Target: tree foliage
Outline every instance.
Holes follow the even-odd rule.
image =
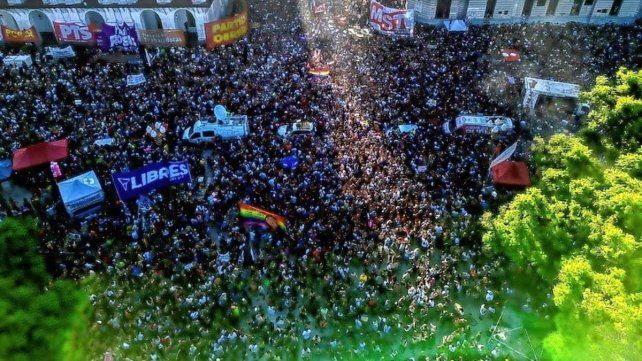
[[[617,73],[615,79],[611,80],[603,76],[597,78],[596,85],[591,91],[583,94],[583,98],[590,102],[592,109],[588,117],[588,123],[585,131],[590,136],[598,140],[604,146],[608,148],[630,152],[637,150],[642,143],[642,71],[633,71],[622,68]]]
[[[496,215],[485,214],[482,221],[485,231],[483,242],[487,251],[504,254],[518,267],[532,267],[541,280],[552,286],[554,303],[559,310],[555,318],[556,330],[545,338],[544,346],[552,360],[629,360],[642,353],[642,151],[640,147],[642,136],[642,73],[621,69],[613,82],[600,76],[595,87],[583,96],[591,102],[592,109],[587,126],[582,133],[586,138],[568,135],[556,135],[548,140],[536,138],[532,147],[535,163],[542,173],[536,185],[517,196]],[[619,155],[613,162],[602,160],[587,144],[597,145],[596,150]]]
[[[584,360],[588,359],[623,360],[635,353],[642,354],[642,221],[642,180],[633,176],[630,157],[624,154],[613,168],[601,164],[579,138],[566,135],[556,135],[547,142],[541,139],[535,141],[536,162],[544,169],[537,185],[518,195],[495,216],[484,214],[483,223],[486,230],[483,239],[486,250],[507,255],[512,262],[521,267],[532,267],[543,281],[550,283],[553,288],[553,300],[559,311],[555,319],[556,331],[546,338],[544,344],[552,359],[560,360]]]
[[[31,219],[8,219],[0,222],[0,360],[63,360],[63,345],[68,344],[66,339],[73,311],[83,295],[74,282],[62,280],[52,281],[46,269],[43,258],[38,252],[38,230],[35,221]]]

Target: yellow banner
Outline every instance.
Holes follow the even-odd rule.
[[[230,44],[244,37],[248,31],[248,16],[246,11],[235,16],[214,22],[207,23],[205,24],[206,46],[209,50],[219,46]]]

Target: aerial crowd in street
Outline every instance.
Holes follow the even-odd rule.
[[[171,337],[184,331],[218,340],[210,345],[213,357],[219,357],[232,347],[262,354],[290,341],[300,342],[302,356],[317,347],[335,348],[338,354],[378,349],[374,340],[357,336],[365,328],[384,334],[405,334],[409,340],[441,334],[434,322],[417,321],[414,315],[424,312],[463,326],[442,336],[447,347],[485,347],[474,339],[463,342],[456,336],[465,329],[464,312],[494,318],[511,291],[509,284],[492,282],[500,260],[479,263],[481,251],[473,226],[475,218],[515,192],[492,185],[487,168],[494,155],[516,141],[527,142],[537,130],[528,126],[531,115],[520,107],[524,75],[588,85],[599,74],[611,74],[621,65],[638,61],[632,43],[639,43],[640,25],[630,27],[567,25],[523,25],[471,26],[468,32],[452,33],[441,27],[416,27],[413,39],[397,39],[362,30],[364,6],[343,9],[345,22],[337,23],[331,12],[315,16],[295,1],[250,2],[251,31],[244,40],[210,51],[201,47],[162,50],[150,65],[91,61],[89,55],[53,63],[37,51],[33,68],[1,68],[0,97],[0,158],[8,158],[15,149],[39,142],[69,138],[71,156],[59,162],[64,178],[94,169],[107,195],[98,216],[84,223],[69,218],[62,207],[49,166],[17,173],[11,181],[28,189],[31,198],[2,201],[3,215],[30,214],[38,218],[43,229],[42,245],[49,267],[60,277],[80,278],[90,273],[106,273],[116,281],[102,293],[92,295],[92,304],[113,306],[114,313],[95,315],[101,327],[122,328],[128,311],[118,307],[119,285],[137,277],[150,277],[149,285],[165,291],[143,300],[144,310],[129,321],[140,337],[123,344],[123,352],[134,342],[145,342],[150,355],[159,353]],[[118,200],[110,174],[158,161],[189,159],[193,182],[147,194],[148,206]],[[233,114],[248,115],[250,130],[245,138],[192,145],[181,139],[183,131],[201,119],[213,118],[215,105],[222,104]],[[499,134],[462,133],[444,134],[441,124],[461,114],[505,115],[515,120],[515,129]],[[239,201],[266,209],[287,218],[287,231],[244,229],[237,218]],[[316,128],[309,134],[280,136],[277,127],[299,121],[312,122]],[[208,327],[216,317],[238,317],[241,309],[249,321],[223,330]],[[330,70],[328,77],[310,76],[308,64],[313,51]],[[341,340],[326,336],[330,327],[335,334],[346,334],[347,326],[357,339],[357,349],[342,349]],[[522,63],[504,64],[498,51],[506,47],[521,50]],[[146,83],[127,88],[126,75],[144,72]],[[476,302],[474,310],[464,309],[455,300],[463,293]],[[152,139],[147,128],[162,124],[166,132]],[[281,159],[292,156],[300,160],[295,168],[284,168]],[[546,305],[525,303],[524,307],[546,313]],[[397,130],[400,124],[418,125],[412,133]],[[112,137],[114,144],[101,146],[94,142]],[[393,311],[398,309],[408,310],[405,319]],[[518,151],[516,156],[528,161],[528,153]],[[373,308],[385,316],[367,316]]]

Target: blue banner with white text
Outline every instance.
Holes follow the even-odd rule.
[[[192,181],[188,161],[166,161],[150,164],[136,170],[117,173],[112,173],[112,178],[119,198],[123,201],[133,198],[145,193],[171,185],[176,185],[184,183],[188,183]]]

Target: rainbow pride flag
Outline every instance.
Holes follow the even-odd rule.
[[[330,71],[329,67],[320,67],[316,68],[313,68],[309,69],[309,74],[314,76],[321,77],[326,77],[330,75]]]
[[[270,229],[275,230],[278,228],[286,232],[286,218],[284,217],[259,208],[243,203],[238,203],[239,211],[239,217],[240,215],[244,227],[258,227],[264,229]]]

